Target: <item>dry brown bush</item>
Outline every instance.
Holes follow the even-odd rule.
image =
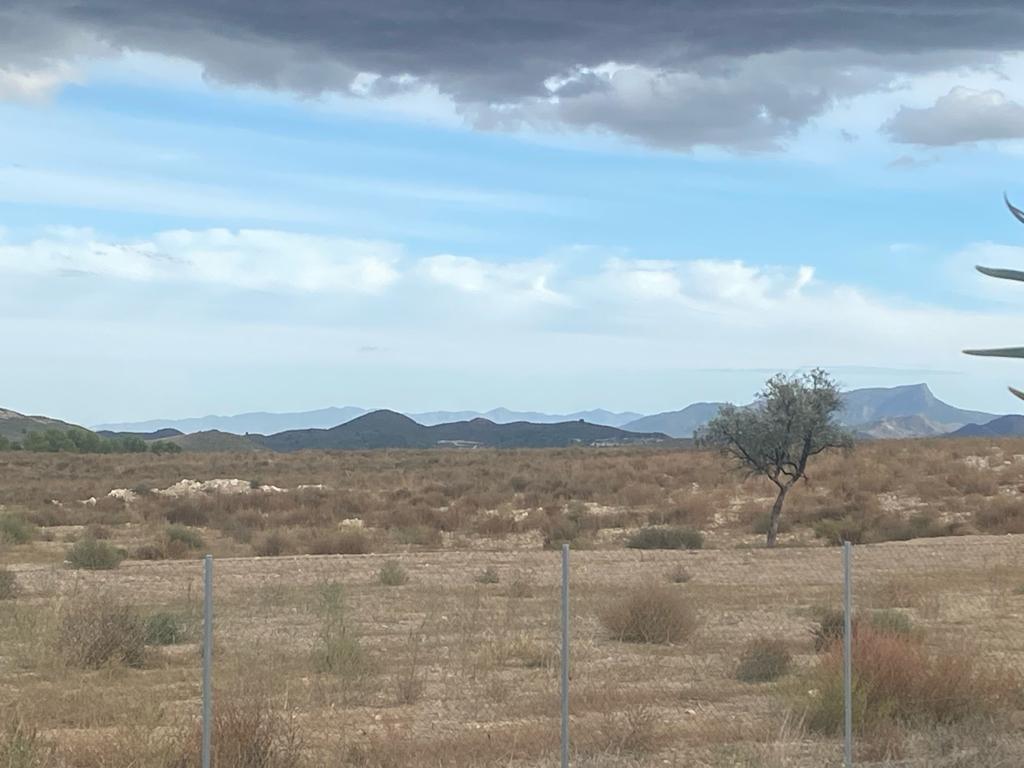
[[[601,622],[612,637],[620,641],[642,643],[678,643],[689,639],[697,629],[696,614],[689,600],[680,588],[662,584],[653,583],[632,590],[621,597],[612,600],[600,615]]]
[[[64,663],[71,667],[98,668],[111,664],[122,664],[133,667],[141,667],[145,660],[145,625],[132,606],[106,593],[97,593],[73,597],[62,609],[56,636],[57,649]]]

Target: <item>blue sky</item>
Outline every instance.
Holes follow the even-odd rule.
[[[90,423],[256,410],[290,411],[346,404],[407,410],[509,408],[560,411],[597,407],[655,413],[704,399],[747,400],[771,371],[822,365],[850,387],[928,382],[938,395],[959,405],[1001,412],[1017,410],[1004,384],[1024,381],[1024,369],[1009,361],[963,357],[960,348],[1022,344],[1024,287],[997,285],[973,273],[973,263],[1024,267],[1024,230],[1001,205],[1003,190],[1024,203],[1024,119],[1018,114],[1024,58],[1001,50],[998,60],[898,71],[838,95],[764,145],[741,146],[714,125],[685,147],[671,144],[671,124],[648,134],[615,121],[631,109],[647,115],[655,108],[624,97],[604,125],[530,117],[511,126],[472,114],[465,99],[425,80],[393,94],[326,88],[316,93],[217,76],[213,63],[172,50],[121,50],[35,64],[0,64],[0,313],[6,353],[0,406]]]

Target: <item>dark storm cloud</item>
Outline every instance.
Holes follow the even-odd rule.
[[[356,73],[369,72],[382,76],[368,91],[373,96],[424,83],[453,98],[480,126],[549,121],[612,131],[666,146],[687,147],[700,142],[761,149],[794,132],[837,98],[884,86],[894,73],[974,62],[978,57],[1019,48],[1024,36],[1024,12],[1013,2],[824,2],[729,0],[678,2],[655,0],[524,0],[517,2],[453,2],[449,0],[377,0],[373,3],[342,0],[6,0],[0,12],[0,52],[12,64],[71,57],[96,40],[114,49],[154,51],[197,60],[213,78],[305,93],[348,90]],[[591,71],[606,61],[633,67],[625,73]],[[551,99],[551,80],[563,83],[557,99]]]

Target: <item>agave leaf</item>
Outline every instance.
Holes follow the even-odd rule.
[[[1015,206],[1011,204],[1005,192],[1004,193],[1004,201],[1006,205],[1015,218],[1024,223],[1024,211],[1015,207]]]
[[[999,268],[984,267],[979,265],[976,270],[985,275],[997,278],[1020,281],[1024,281],[1024,271],[1020,271],[1016,270]]]
[[[1007,348],[963,350],[965,354],[979,356],[1007,357],[1010,358],[1024,358],[1024,347],[1011,347]]]

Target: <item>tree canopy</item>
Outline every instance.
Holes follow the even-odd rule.
[[[807,463],[814,456],[830,449],[847,449],[853,446],[853,435],[834,419],[842,407],[841,395],[837,384],[825,370],[815,369],[806,374],[789,376],[779,373],[768,380],[753,405],[744,407],[728,404],[697,433],[698,446],[718,449],[736,461],[737,467],[748,474],[766,476],[779,490],[770,518],[768,532],[768,545],[773,546],[777,538],[779,517],[786,494],[795,483],[806,476]]]

